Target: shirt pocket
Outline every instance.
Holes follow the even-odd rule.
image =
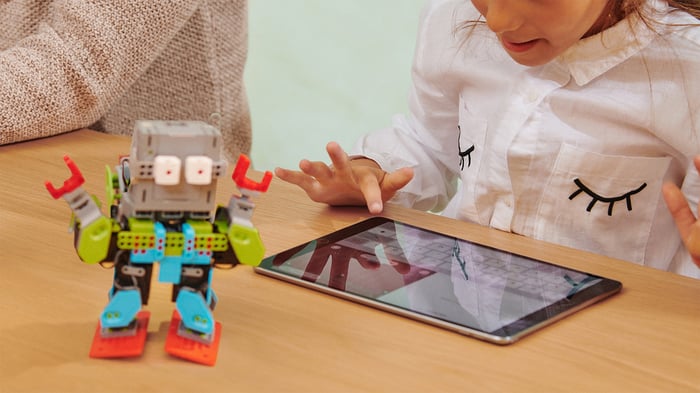
[[[670,157],[648,157],[614,156],[585,151],[571,145],[564,144],[558,154],[552,171],[546,183],[535,220],[534,237],[540,239],[621,259],[644,264],[645,252],[660,197],[663,180],[671,161]]]

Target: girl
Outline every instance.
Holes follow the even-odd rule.
[[[444,215],[689,276],[700,277],[700,245],[700,227],[687,202],[697,203],[700,192],[699,163],[692,158],[700,154],[700,28],[700,5],[696,0],[667,1],[655,0],[489,0],[431,0],[424,11],[419,32],[408,116],[396,116],[392,127],[362,137],[350,157],[334,142],[327,146],[332,165],[301,160],[300,172],[277,168],[277,176],[304,189],[313,200],[334,205],[366,204],[372,213],[380,213],[386,200],[425,210],[442,211]]]

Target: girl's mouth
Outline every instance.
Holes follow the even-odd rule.
[[[538,43],[538,39],[522,42],[512,42],[502,38],[501,39],[502,44],[506,50],[513,52],[524,52],[530,49]]]

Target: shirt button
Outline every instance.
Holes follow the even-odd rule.
[[[513,197],[510,195],[505,195],[498,199],[500,199],[500,200],[498,204],[508,208],[512,208],[513,204]]]

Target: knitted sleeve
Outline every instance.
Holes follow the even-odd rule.
[[[189,0],[173,0],[163,1],[141,0],[102,1],[96,0],[28,1],[11,0],[0,4],[0,110],[0,144],[47,136],[89,126],[104,115],[109,109],[149,67],[197,9],[199,1]]]

